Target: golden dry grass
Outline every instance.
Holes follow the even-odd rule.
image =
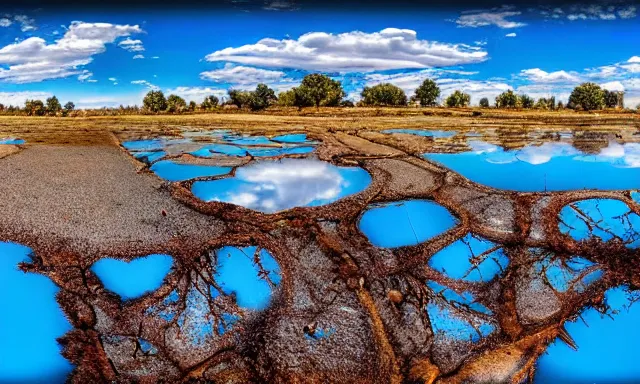
[[[594,113],[582,113],[569,110],[553,111],[522,110],[518,111],[469,108],[464,109],[434,108],[320,108],[310,108],[300,111],[293,109],[275,109],[259,113],[248,113],[240,111],[221,111],[214,113],[206,113],[175,115],[139,115],[76,117],[71,118],[47,117],[0,116],[0,137],[17,136],[25,139],[30,144],[46,143],[51,144],[104,144],[112,141],[110,133],[141,135],[159,132],[168,133],[186,127],[210,129],[227,128],[260,132],[287,131],[315,131],[320,130],[341,131],[376,130],[388,128],[414,128],[453,129],[461,131],[480,131],[484,129],[497,129],[525,131],[543,129],[550,130],[583,129],[640,131],[640,114],[610,111]]]

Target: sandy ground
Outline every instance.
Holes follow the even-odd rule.
[[[173,200],[160,179],[149,173],[139,174],[132,159],[117,146],[65,146],[43,145],[26,148],[19,153],[0,160],[0,210],[3,218],[0,224],[0,233],[30,245],[35,242],[46,244],[57,243],[91,254],[112,254],[118,252],[117,248],[138,249],[159,249],[176,237],[210,238],[224,230],[224,223],[191,210]]]

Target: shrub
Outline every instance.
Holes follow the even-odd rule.
[[[229,103],[235,105],[239,108],[243,107],[248,106],[250,97],[251,97],[250,92],[237,90],[233,89],[228,90],[229,99]]]
[[[200,107],[204,110],[211,110],[217,107],[219,102],[219,100],[216,96],[212,95],[208,95],[210,96],[206,96]]]
[[[255,111],[264,109],[277,102],[277,98],[273,89],[269,88],[266,84],[257,84],[256,90],[250,93],[248,100],[248,105],[251,110]]]
[[[415,90],[415,94],[414,98],[419,101],[421,106],[431,106],[436,105],[436,101],[440,95],[440,89],[434,81],[430,79],[425,79],[419,87]]]
[[[27,115],[32,116],[43,116],[46,112],[45,106],[43,102],[40,100],[26,100],[25,105],[25,111]]]
[[[445,105],[448,107],[465,107],[469,105],[471,100],[471,96],[459,90],[455,90],[445,101]]]
[[[523,95],[518,96],[519,100],[519,105],[523,108],[528,109],[533,108],[535,104],[535,100],[531,97],[525,94],[521,94]]]
[[[481,98],[479,102],[479,106],[483,108],[488,108],[489,106],[489,102],[488,98],[484,97],[482,98]]]
[[[361,93],[362,100],[362,104],[368,106],[403,106],[407,104],[407,98],[403,90],[396,86],[388,83],[384,83],[369,87],[365,87]]]
[[[605,104],[607,108],[614,108],[621,107],[621,109],[624,105],[624,93],[622,92],[604,90],[604,94]]]
[[[294,88],[287,91],[280,92],[278,95],[278,105],[285,107],[291,107],[295,106],[296,97],[295,92],[296,92],[295,88]]]

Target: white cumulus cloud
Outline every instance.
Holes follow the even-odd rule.
[[[547,72],[538,68],[533,68],[520,71],[520,76],[530,81],[537,83],[550,83],[573,82],[578,82],[581,80],[576,73],[570,73],[566,71],[562,70],[553,72]]]
[[[357,72],[367,72],[381,70],[416,68],[441,67],[481,62],[487,60],[487,53],[478,47],[461,44],[451,44],[434,41],[419,40],[415,31],[407,29],[388,28],[377,32],[370,33],[355,31],[338,34],[319,32],[313,32],[302,35],[297,40],[265,38],[254,44],[226,48],[207,55],[206,60],[212,62],[229,62],[271,68],[292,68],[312,71]]]
[[[510,33],[505,35],[507,37],[515,37],[518,35],[515,33]]]
[[[237,66],[227,63],[224,68],[203,72],[200,75],[201,79],[219,83],[228,83],[239,86],[248,87],[254,87],[259,83],[268,83],[279,82],[285,77],[285,73],[281,71],[269,70],[244,66]]]
[[[171,94],[175,94],[183,98],[188,101],[194,101],[199,102],[203,101],[205,97],[212,95],[218,97],[219,100],[227,95],[227,89],[204,87],[187,87],[183,86],[170,89],[167,89],[165,93],[168,95]]]
[[[53,95],[47,92],[29,91],[22,91],[20,92],[0,92],[0,103],[6,106],[10,105],[23,107],[26,100],[28,99],[37,100],[42,100],[42,102]]]
[[[73,22],[62,38],[50,44],[40,37],[32,37],[0,48],[0,65],[8,66],[8,69],[0,67],[0,81],[16,83],[28,83],[82,74],[80,67],[89,64],[92,60],[92,56],[104,52],[107,44],[112,43],[118,38],[142,32],[139,26],[123,25],[117,25],[106,23],[95,23]]]
[[[127,38],[123,40],[118,43],[118,46],[130,52],[141,52],[145,50],[145,49],[141,40],[134,40],[128,37]]]

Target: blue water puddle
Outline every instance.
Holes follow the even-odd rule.
[[[603,273],[600,269],[594,268],[596,264],[588,260],[578,256],[571,257],[570,259],[564,260],[559,258],[555,258],[550,254],[541,260],[534,263],[534,271],[537,275],[544,276],[545,281],[555,290],[562,293],[567,292],[570,288],[578,292],[583,292],[587,287],[601,278]],[[544,252],[542,249],[534,248],[530,252],[535,253]],[[592,271],[584,275],[590,267]]]
[[[44,276],[20,271],[17,267],[18,263],[31,261],[29,248],[13,243],[0,242],[0,291],[2,295],[3,314],[0,318],[0,383],[64,383],[73,366],[60,355],[61,349],[56,340],[72,328],[54,298],[59,289],[51,280]]]
[[[237,169],[234,177],[210,181],[198,181],[193,184],[192,191],[197,198],[208,202],[212,201],[230,203],[266,213],[271,213],[297,207],[325,205],[347,196],[361,192],[371,183],[371,176],[364,169],[353,167],[338,167],[326,162],[313,159],[284,159],[277,161],[262,161]]]
[[[183,181],[199,177],[208,177],[224,175],[231,172],[232,167],[210,166],[190,164],[182,164],[169,160],[163,160],[153,164],[150,169],[157,175],[162,178],[171,182]]]
[[[631,197],[636,203],[640,204],[640,192],[636,191],[635,191],[631,193]]]
[[[424,242],[454,227],[459,222],[446,208],[432,201],[424,200],[405,200],[396,202],[372,205],[364,213],[359,222],[359,228],[372,244],[379,247],[391,248],[414,245]]]
[[[144,339],[138,337],[138,341],[140,348],[141,351],[146,354],[153,355],[158,353],[158,351],[156,347],[148,341]]]
[[[408,134],[426,137],[443,138],[448,138],[452,137],[456,135],[457,131],[432,130],[420,129],[389,129],[381,131],[384,133],[390,133],[388,134],[397,133]]]
[[[428,153],[423,156],[430,160],[437,162],[475,182],[495,188],[527,192],[590,189],[614,190],[619,189],[636,189],[640,184],[640,144],[635,143],[621,144],[612,142],[597,155],[584,154],[568,143],[546,143],[540,146],[530,145],[518,150],[505,151],[502,147],[480,141],[473,140],[468,143],[471,148],[469,152],[455,153]],[[514,175],[526,175],[526,177],[514,177]]]
[[[261,310],[268,306],[273,292],[273,288],[281,282],[280,267],[273,257],[264,249],[260,250],[256,258],[257,247],[253,246],[241,248],[227,246],[215,251],[216,259],[216,267],[215,280],[226,295],[234,294],[239,307],[255,310]]]
[[[640,244],[640,216],[631,212],[628,206],[621,201],[613,199],[589,199],[571,203],[561,209],[559,229],[563,234],[567,234],[577,241],[585,240],[592,237],[596,237],[606,242],[615,238],[621,241],[629,248],[638,248]]]
[[[248,154],[247,149],[227,144],[210,144],[205,146],[195,151],[191,152],[192,155],[200,157],[211,157],[216,155],[237,156],[245,156]]]
[[[640,382],[640,366],[637,355],[638,341],[640,337],[640,305],[636,303],[630,306],[632,299],[623,287],[609,289],[605,295],[606,302],[616,313],[613,318],[601,314],[592,308],[586,309],[578,319],[565,323],[566,329],[578,346],[578,350],[574,351],[558,339],[550,345],[546,353],[541,356],[537,364],[535,383],[603,383],[616,382],[621,383]]]
[[[312,153],[315,149],[315,147],[307,146],[300,146],[296,147],[271,148],[267,147],[250,147],[245,150],[252,156],[257,157],[271,157],[287,155],[304,154]]]
[[[161,139],[150,139],[146,140],[137,140],[122,142],[122,146],[126,149],[130,151],[158,151],[164,149],[165,141]]]
[[[172,256],[155,254],[144,257],[137,258],[129,262],[111,258],[100,259],[90,268],[98,277],[102,282],[106,289],[117,294],[124,300],[129,300],[138,298],[149,292],[154,291],[160,287],[173,264]]]
[[[132,152],[133,155],[136,159],[143,160],[145,157],[147,162],[151,163],[160,159],[166,156],[166,152],[162,151],[145,151],[141,152]]]
[[[426,306],[426,310],[429,317],[434,334],[441,335],[455,340],[476,342],[494,332],[497,328],[492,324],[473,315],[473,311],[486,315],[492,315],[491,311],[483,305],[474,301],[474,297],[471,293],[467,292],[460,294],[451,289],[441,285],[433,281],[428,281],[427,286],[437,295],[442,299],[435,302],[431,302]]]
[[[450,278],[476,282],[488,282],[507,268],[509,261],[502,248],[495,243],[481,237],[468,234],[463,238],[455,242],[436,253],[429,261],[429,265],[433,268],[442,272]]]
[[[0,138],[0,145],[21,145],[26,143],[25,140],[17,138]]]
[[[336,333],[336,329],[333,327],[326,328],[316,327],[315,331],[311,336],[307,333],[304,334],[305,338],[310,341],[316,341],[329,338]]]
[[[307,135],[303,133],[298,133],[300,134],[286,134],[273,137],[270,139],[273,141],[284,143],[299,143],[301,144],[310,142],[307,139]]]
[[[231,135],[225,137],[225,141],[230,144],[241,145],[270,145],[274,143],[268,138],[264,136],[242,136],[238,137]]]

